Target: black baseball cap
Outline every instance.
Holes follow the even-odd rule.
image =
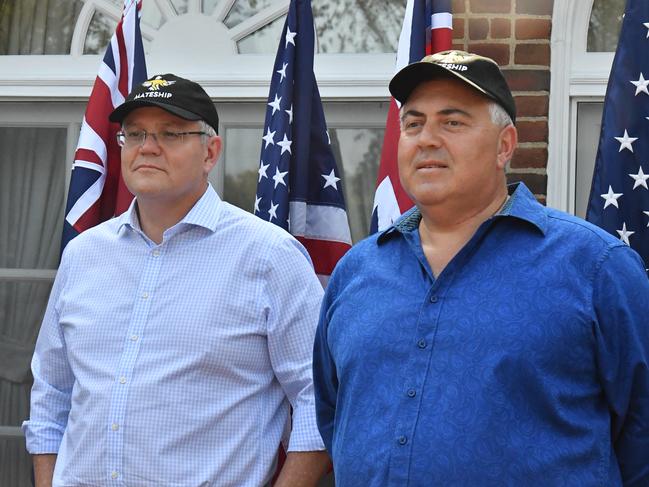
[[[135,86],[124,102],[115,109],[109,116],[110,121],[121,123],[130,112],[138,108],[149,106],[159,107],[175,115],[187,120],[203,120],[218,133],[218,114],[210,98],[205,91],[199,84],[187,79],[169,73],[155,76],[139,85]]]
[[[413,91],[420,83],[434,79],[441,76],[454,76],[458,79],[465,82],[502,106],[514,123],[516,118],[516,108],[514,100],[508,85],[497,63],[492,59],[475,54],[457,50],[448,50],[424,57],[421,61],[410,64],[399,71],[390,81],[389,89],[394,98],[403,104]]]

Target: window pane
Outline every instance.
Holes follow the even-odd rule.
[[[593,174],[601,127],[601,123],[603,108],[603,103],[583,102],[578,104],[577,113],[577,150],[576,167],[575,198],[575,214],[585,219],[585,217]]]
[[[257,128],[228,128],[225,132],[225,157],[224,200],[250,212],[253,212],[257,181],[260,151],[263,132],[261,126]]]
[[[184,14],[188,12],[188,0],[171,0],[176,12],[179,14]]]
[[[213,14],[216,7],[220,2],[220,0],[203,0],[202,3],[202,9],[203,13],[210,15],[212,15]]]
[[[25,442],[24,438],[4,438],[0,437],[0,485],[7,486],[31,486],[31,459],[25,448]]]
[[[149,1],[145,1],[142,3],[141,18],[142,22],[147,24],[156,29],[160,27],[163,22],[163,18],[161,13],[158,7],[155,2]],[[123,8],[124,2],[123,0],[109,0],[121,9]]]
[[[19,426],[27,416],[28,398],[26,393],[21,389],[12,389],[8,384],[18,385],[22,384],[31,386],[30,360],[47,303],[52,284],[51,282],[5,281],[0,281],[0,349],[2,353],[0,373],[0,403],[7,404],[6,408],[0,408],[0,426]]]
[[[274,0],[237,0],[233,6],[224,21],[225,25],[232,27],[236,25],[274,3]]]
[[[51,283],[7,282],[0,281],[0,364],[0,427],[18,427],[29,415],[29,400],[32,383],[30,364],[34,346],[51,288]],[[24,438],[0,436],[0,485],[23,486],[31,485],[28,481],[31,470],[29,458],[25,449]]]
[[[100,12],[95,12],[87,30],[83,54],[103,54],[105,51],[116,28],[118,22],[112,18]]]
[[[0,1],[0,55],[57,54],[69,54],[71,41],[76,21],[83,4],[81,0],[51,0],[47,2],[40,0],[17,0],[13,1]]]
[[[592,52],[614,52],[616,49],[624,11],[625,4],[625,0],[594,0],[592,8],[587,41],[587,51]]]
[[[391,53],[396,51],[405,9],[405,2],[379,2],[372,0],[314,0],[312,6],[317,35],[318,53]],[[240,53],[275,53],[277,48],[285,20],[284,16],[238,42]],[[226,21],[228,25],[236,25],[254,12],[248,6],[244,9],[239,5],[261,4],[261,1],[248,0],[244,2],[238,2]]]
[[[254,53],[275,54],[277,50],[283,27],[285,22],[286,16],[282,16],[246,37],[237,43],[239,54],[245,54]]]
[[[0,127],[0,219],[0,268],[39,268],[56,269],[58,262],[64,207],[64,187],[66,160],[66,142],[67,130],[63,128]]]
[[[405,1],[345,0],[314,0],[312,5],[318,40],[318,52],[325,53],[387,53],[396,51],[405,9]]]
[[[141,16],[142,23],[147,24],[156,29],[160,27],[163,23],[163,18],[161,13],[159,9],[155,3],[150,1],[145,1],[142,5]]]
[[[329,132],[333,151],[336,158],[338,167],[341,171],[346,206],[351,229],[353,242],[357,242],[368,235],[377,176],[383,140],[384,129],[342,128],[330,128]]]

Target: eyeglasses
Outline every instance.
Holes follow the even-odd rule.
[[[205,132],[201,131],[173,132],[171,131],[164,131],[156,133],[149,133],[145,131],[135,130],[130,130],[128,131],[121,131],[116,134],[117,142],[120,147],[132,148],[142,146],[145,142],[147,137],[152,136],[158,145],[166,147],[172,147],[180,145],[184,142],[184,137],[191,135],[200,135],[204,136],[209,135]]]

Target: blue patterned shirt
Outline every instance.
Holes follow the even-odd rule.
[[[283,230],[220,200],[211,186],[183,220],[165,232],[160,246],[148,239],[140,229],[134,205],[121,216],[82,233],[66,247],[31,363],[34,377],[30,417],[23,425],[30,453],[58,453],[53,486],[122,486],[137,487],[260,486],[271,478],[280,439],[290,431],[289,451],[305,451],[325,449],[316,427],[311,370],[311,353],[322,290],[304,247]],[[289,425],[289,403],[293,406],[292,431]]]
[[[315,341],[314,376],[318,425],[333,460],[337,486],[593,486],[649,486],[649,283],[639,256],[621,242],[583,220],[538,204],[526,187],[520,183],[504,208],[484,223],[435,279],[422,250],[418,229],[421,216],[417,209],[408,213],[391,228],[356,245],[337,266],[326,291]]]

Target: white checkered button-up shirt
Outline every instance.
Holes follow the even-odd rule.
[[[139,487],[260,486],[271,478],[279,441],[290,430],[289,451],[310,451],[324,448],[316,427],[311,368],[311,354],[322,291],[305,249],[283,230],[220,200],[211,186],[181,222],[166,231],[160,246],[148,239],[140,229],[133,204],[125,214],[81,234],[66,247],[39,336],[32,364],[34,379],[30,417],[23,425],[30,453],[58,453],[54,486],[90,485]],[[289,425],[289,402],[293,406],[292,429]]]

